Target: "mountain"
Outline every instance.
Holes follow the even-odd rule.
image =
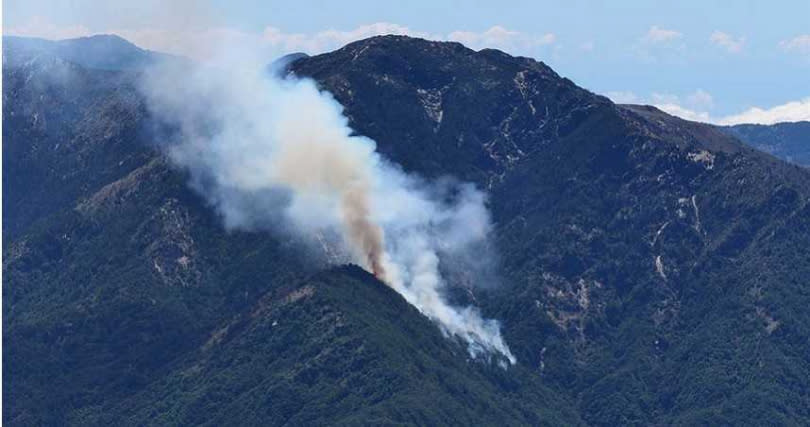
[[[34,60],[45,57],[53,57],[80,65],[87,68],[105,70],[139,70],[160,61],[167,60],[180,60],[174,56],[142,49],[128,41],[116,35],[95,35],[93,36],[54,41],[45,39],[10,36],[3,36],[4,54],[4,61],[21,62]]]
[[[463,344],[448,338],[399,296],[357,267],[328,267],[324,260],[302,257],[298,242],[285,235],[226,231],[209,205],[186,186],[187,174],[172,167],[155,147],[168,137],[135,89],[132,72],[93,69],[66,60],[15,64],[4,68],[3,221],[4,394],[16,396],[4,406],[4,421],[14,424],[294,424],[488,424],[539,425],[804,424],[810,420],[810,281],[810,171],[752,149],[715,127],[678,119],[651,107],[618,106],[573,84],[541,62],[487,49],[475,52],[457,43],[432,42],[398,35],[361,40],[331,53],[286,61],[286,73],[313,79],[339,101],[356,132],[374,139],[381,153],[408,171],[430,178],[452,175],[487,190],[499,257],[500,285],[479,287],[454,282],[454,299],[477,304],[486,316],[498,319],[518,365],[504,369],[481,360],[469,360]],[[54,69],[70,78],[53,80]]]
[[[745,124],[724,127],[720,129],[728,134],[736,137],[752,146],[785,160],[804,166],[810,166],[810,122],[804,121],[802,122],[788,122],[769,125]]]
[[[402,422],[425,420],[508,420],[512,424],[540,422],[574,424],[581,422],[569,403],[532,378],[522,381],[503,375],[501,368],[469,362],[464,345],[445,339],[437,328],[386,287],[354,268],[319,273],[324,263],[302,257],[299,245],[282,236],[226,231],[210,207],[187,187],[184,172],[173,169],[156,149],[161,134],[136,90],[132,73],[89,69],[55,58],[4,68],[4,236],[4,393],[17,397],[4,405],[4,420],[13,424],[105,424],[109,422],[173,424],[177,422],[199,423],[202,416],[214,425],[233,420],[302,424],[309,420],[352,423],[352,416]],[[177,387],[204,366],[191,394]],[[154,409],[167,393],[172,394],[171,408]],[[314,410],[304,404],[316,398],[321,402]],[[286,330],[279,341],[272,334]],[[438,401],[445,409],[430,407]]]
[[[807,314],[796,302],[806,299],[808,247],[808,172],[757,152],[711,127],[678,119],[652,108],[618,107],[560,77],[542,63],[489,50],[473,52],[457,44],[417,42],[404,38],[391,37],[366,40],[330,54],[292,63],[293,72],[314,77],[344,105],[355,130],[376,140],[379,150],[408,169],[429,176],[450,173],[489,189],[504,274],[512,285],[487,298],[486,306],[505,324],[506,337],[521,362],[539,369],[547,382],[574,395],[584,420],[594,424],[660,423],[669,425],[707,418],[710,423],[729,422],[729,414],[745,412],[751,422],[785,416],[778,408],[787,404],[798,421],[806,416],[807,388],[773,380],[788,371],[795,378],[808,378],[806,350]]]

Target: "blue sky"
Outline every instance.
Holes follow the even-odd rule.
[[[115,32],[142,46],[204,59],[210,46],[234,43],[253,46],[270,57],[295,49],[315,53],[331,50],[349,41],[381,33],[402,33],[437,39],[458,40],[474,48],[492,47],[541,60],[582,86],[622,102],[651,103],[687,118],[718,122],[797,120],[810,117],[810,0],[781,1],[564,1],[491,1],[413,0],[408,2],[354,1],[240,1],[142,0],[137,2],[88,0],[43,1],[39,0],[6,0],[3,6],[3,33],[58,38]]]

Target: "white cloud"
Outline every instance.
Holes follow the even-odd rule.
[[[792,52],[801,54],[806,55],[810,55],[810,34],[804,34],[795,37],[791,39],[783,40],[779,43],[779,47],[783,50],[787,52]]]
[[[687,120],[724,125],[731,125],[747,123],[768,125],[783,122],[810,121],[810,97],[797,101],[793,101],[766,109],[758,107],[752,107],[740,113],[722,117],[714,117],[708,112],[684,107],[676,103],[654,104],[657,108],[670,114]]]
[[[380,22],[358,27],[349,31],[330,30],[313,33],[286,33],[277,27],[267,27],[262,34],[262,41],[287,52],[294,51],[304,51],[308,53],[317,53],[338,48],[348,43],[370,37],[389,34],[410,36],[434,40],[441,40],[458,41],[473,49],[494,48],[512,52],[530,52],[533,48],[554,43],[556,39],[555,35],[550,33],[539,35],[530,34],[511,30],[501,26],[494,26],[482,32],[460,31],[454,31],[447,34],[433,34],[412,29],[398,24],[384,22]]]
[[[327,30],[314,33],[288,33],[276,27],[268,26],[260,33],[246,32],[229,28],[213,28],[198,30],[170,30],[156,29],[114,30],[109,31],[118,34],[139,46],[153,50],[187,56],[201,60],[208,59],[215,54],[220,54],[231,49],[237,49],[243,53],[252,50],[259,55],[273,56],[294,52],[304,52],[310,54],[316,54],[336,49],[353,41],[384,34],[410,35],[415,37],[430,38],[429,34],[415,31],[401,25],[383,22],[360,26],[349,31]]]
[[[676,104],[680,103],[680,99],[677,95],[665,93],[659,93],[655,92],[651,94],[651,100],[652,104],[656,105],[661,104]]]
[[[710,111],[714,105],[714,99],[708,92],[699,89],[683,98],[673,94],[663,93],[652,93],[647,99],[629,91],[619,91],[607,92],[607,96],[615,103],[644,104],[650,104],[669,114],[688,120],[724,125],[731,125],[744,123],[771,124],[783,122],[810,121],[810,97],[769,108],[752,107],[740,113],[726,116],[716,117],[712,115]]]
[[[641,97],[637,96],[634,92],[628,91],[611,91],[604,94],[609,98],[615,103],[622,104],[637,104],[643,102]]]
[[[717,124],[730,125],[744,123],[773,124],[783,122],[810,121],[810,96],[801,100],[790,102],[767,109],[755,107],[750,108],[741,113],[725,117],[715,121]]]
[[[501,26],[494,26],[483,32],[457,31],[451,32],[445,39],[460,42],[465,45],[474,49],[489,48],[494,48],[509,51],[526,51],[540,46],[552,44],[556,41],[556,36],[551,33],[540,35],[529,34],[516,31],[509,30]]]
[[[642,38],[642,42],[653,44],[664,43],[676,40],[682,38],[682,33],[674,30],[664,29],[657,26],[653,25]]]
[[[709,40],[714,44],[725,49],[731,53],[739,53],[742,51],[745,41],[745,37],[738,37],[736,38],[729,34],[716,30],[710,35]]]
[[[688,109],[680,106],[681,105],[670,103],[663,104],[654,104],[654,106],[667,113],[687,120],[702,122],[712,122],[708,112],[701,112]]]
[[[308,53],[317,53],[338,48],[348,43],[373,36],[389,34],[402,35],[425,38],[441,38],[441,36],[432,36],[427,33],[413,30],[405,26],[384,22],[380,22],[358,27],[348,31],[328,30],[310,34],[302,33],[286,33],[277,27],[267,27],[262,34],[262,41],[288,52],[297,51],[304,51]]]
[[[213,28],[202,30],[175,30],[147,29],[121,29],[108,31],[122,37],[143,48],[177,55],[181,55],[200,60],[208,59],[213,55],[226,51],[225,47],[239,47],[241,51],[255,49],[257,53],[267,50],[263,45],[260,38],[255,34],[227,28]]]
[[[581,44],[580,45],[580,49],[581,49],[588,52],[593,51],[595,47],[595,42],[591,41],[588,41]]]
[[[686,44],[683,40],[683,33],[670,29],[665,29],[654,25],[631,46],[631,49],[640,60],[649,63],[657,63],[661,62],[670,63],[684,63],[686,56]]]
[[[687,103],[691,108],[702,109],[709,109],[713,108],[713,97],[707,92],[701,89],[697,89],[694,93],[688,95],[686,99]]]

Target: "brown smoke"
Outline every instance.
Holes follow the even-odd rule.
[[[306,236],[340,232],[344,248],[351,250],[352,259],[384,281],[420,311],[442,326],[443,331],[467,341],[471,357],[488,352],[503,354],[512,364],[516,360],[501,336],[498,321],[482,318],[476,309],[454,307],[446,301],[442,291],[445,284],[439,267],[440,259],[466,258],[485,238],[490,225],[483,194],[466,185],[452,204],[442,196],[446,188],[421,188],[428,184],[411,177],[378,156],[374,142],[352,132],[339,104],[309,80],[275,80],[267,73],[264,54],[228,50],[211,67],[159,67],[146,74],[142,84],[152,114],[175,122],[183,132],[183,142],[169,149],[172,160],[190,171],[197,188],[219,209],[228,227],[248,229],[274,227],[278,212],[288,215],[289,223]],[[288,199],[280,203],[278,189],[289,189]],[[390,245],[384,245],[384,237],[390,239]],[[266,209],[276,210],[265,216]]]
[[[382,229],[372,221],[370,201],[370,184],[372,173],[370,169],[372,149],[349,139],[345,134],[324,126],[314,126],[298,117],[283,121],[283,137],[279,140],[272,169],[276,181],[303,193],[333,194],[338,198],[343,234],[354,254],[379,279],[385,281],[385,272],[381,262],[384,250]]]
[[[355,185],[345,190],[343,194],[341,207],[343,211],[343,220],[351,243],[362,253],[373,273],[378,279],[385,281],[385,272],[381,262],[383,251],[383,234],[381,228],[370,220],[369,213],[368,192],[364,185]]]

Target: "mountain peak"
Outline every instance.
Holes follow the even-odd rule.
[[[517,363],[505,370],[467,360],[468,353],[393,290],[356,265],[317,271],[331,255],[330,247],[300,247],[288,233],[226,230],[207,202],[184,183],[189,178],[154,149],[159,117],[145,108],[132,74],[94,70],[110,51],[118,66],[134,66],[144,50],[124,44],[115,36],[98,36],[65,42],[28,39],[46,59],[68,58],[79,72],[74,79],[50,79],[53,73],[4,63],[3,165],[4,243],[4,338],[8,394],[17,396],[2,415],[9,424],[284,424],[288,425],[416,423],[423,424],[595,425],[652,424],[807,424],[810,365],[800,360],[810,336],[807,285],[810,274],[810,172],[746,148],[714,126],[678,119],[652,107],[617,105],[562,78],[541,62],[489,49],[475,51],[456,43],[397,36],[372,37],[323,55],[295,58],[286,68],[297,76],[309,77],[338,101],[354,132],[375,140],[380,155],[421,177],[414,186],[450,176],[485,190],[493,245],[469,248],[473,262],[497,267],[498,278],[460,268],[441,254],[449,298],[478,307],[489,318],[497,319]],[[16,38],[5,50],[26,43]]]
[[[116,34],[99,34],[90,36],[55,41],[43,39],[23,37],[4,37],[5,44],[3,49],[15,52],[12,59],[18,60],[35,57],[47,57],[56,58],[77,64],[87,68],[109,70],[125,70],[140,69],[157,61],[164,60],[172,56],[143,49]]]
[[[423,55],[429,56],[460,57],[468,56],[482,58],[487,58],[494,61],[517,64],[528,67],[542,67],[551,72],[551,68],[544,63],[533,58],[512,55],[503,51],[492,48],[485,48],[476,51],[459,42],[453,41],[439,41],[404,35],[389,35],[375,36],[353,42],[334,52],[327,53],[330,55],[337,54],[341,52],[349,53],[359,56],[368,53],[396,52],[400,53],[407,52],[413,53],[418,52]]]
[[[360,40],[333,52],[297,61],[289,66],[294,74],[329,83],[325,86],[348,111],[357,103],[360,108],[352,112],[353,126],[358,132],[376,140],[382,153],[401,162],[404,167],[428,176],[451,174],[487,187],[494,183],[494,178],[569,128],[584,117],[581,113],[571,114],[571,110],[584,111],[595,107],[612,105],[607,99],[594,95],[557,74],[547,65],[529,58],[514,57],[500,51],[489,49],[475,51],[455,42],[430,41],[411,37],[390,35]],[[383,97],[382,116],[370,109],[371,105],[358,98],[370,94]],[[427,164],[416,165],[412,153],[414,149],[432,153]],[[401,130],[405,139],[391,140],[392,129]],[[464,162],[460,162],[457,146],[462,148]],[[470,121],[471,114],[485,119],[481,121]]]
[[[112,33],[106,34],[96,34],[92,35],[73,38],[63,39],[56,41],[61,43],[72,42],[78,42],[82,43],[87,42],[96,43],[100,42],[105,43],[113,43],[135,47],[139,49],[135,44],[116,34]]]
[[[123,51],[131,54],[142,54],[148,52],[133,43],[116,34],[96,34],[82,37],[59,40],[54,43],[65,48],[87,49],[100,54],[121,54]]]

